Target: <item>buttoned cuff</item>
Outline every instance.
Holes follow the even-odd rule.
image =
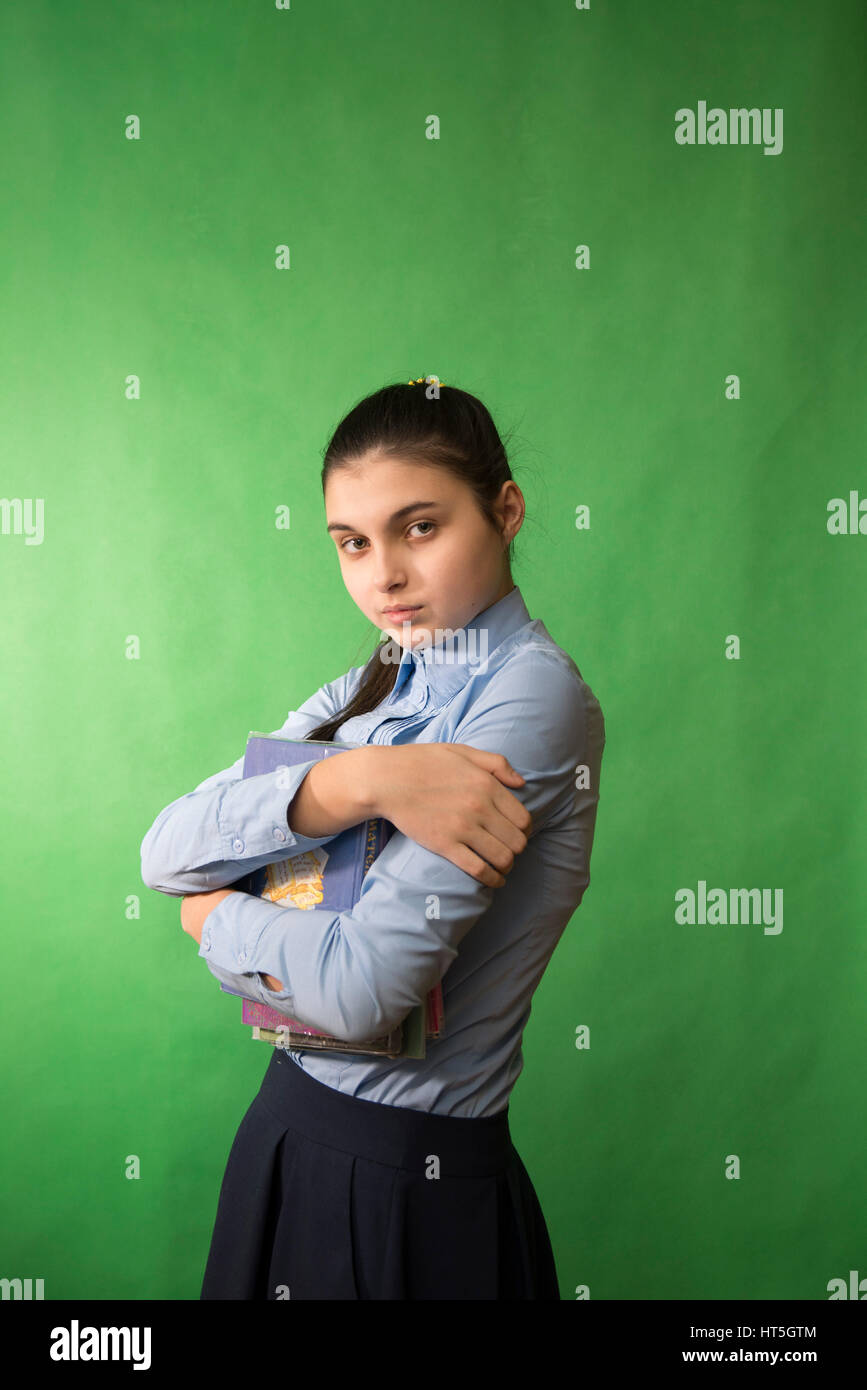
[[[264,1002],[291,1000],[291,981],[287,980],[285,963],[277,963],[278,952],[268,950],[269,936],[273,943],[273,933],[286,929],[286,909],[279,905],[234,889],[208,913],[203,926],[198,955],[211,964],[230,974],[253,975]],[[268,990],[258,978],[258,973],[266,973],[280,979],[285,987],[280,993]]]
[[[320,759],[237,780],[227,785],[219,806],[218,823],[223,860],[248,859],[284,850],[293,856],[314,849],[334,838],[333,834],[320,837],[306,837],[293,832],[287,820],[287,810],[305,778]]]

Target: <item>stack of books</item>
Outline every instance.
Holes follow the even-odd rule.
[[[395,827],[381,816],[343,830],[325,846],[280,860],[239,879],[231,887],[285,906],[303,909],[324,908],[336,913],[351,909],[358,901],[364,876],[389,839]],[[252,1028],[252,1038],[278,1047],[421,1059],[425,1057],[427,1040],[440,1037],[444,1019],[442,987],[440,981],[429,992],[425,1002],[412,1009],[404,1021],[386,1035],[359,1043],[349,1043],[310,1027],[269,1006],[243,998],[242,1023]],[[251,730],[246,746],[243,777],[290,768],[296,764],[335,755],[359,745],[286,738]],[[222,983],[223,992],[239,994]]]

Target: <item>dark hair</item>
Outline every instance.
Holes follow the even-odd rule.
[[[512,475],[504,443],[486,407],[476,396],[452,386],[431,386],[420,382],[387,385],[359,402],[341,421],[323,455],[322,484],[324,496],[327,479],[333,470],[354,462],[371,451],[444,468],[467,484],[474,494],[481,514],[500,532],[492,502]],[[354,696],[342,710],[306,735],[306,739],[330,741],[344,720],[373,711],[392,690],[399,664],[380,660],[380,652],[390,639],[379,643],[367,663]],[[513,559],[514,538],[509,546],[508,563]]]

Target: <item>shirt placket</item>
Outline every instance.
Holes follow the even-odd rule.
[[[406,680],[401,697],[391,706],[390,711],[369,733],[368,742],[387,744],[392,741],[394,733],[424,722],[429,716],[429,712],[425,707],[428,702],[428,686],[423,666],[417,665],[413,670],[411,677]]]

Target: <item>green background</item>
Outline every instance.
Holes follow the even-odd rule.
[[[179,926],[179,903],[141,884],[139,843],[162,807],[241,755],[250,728],[273,729],[317,687],[367,658],[378,636],[344,591],[320,496],[321,451],[344,412],[380,385],[433,373],[482,397],[502,431],[518,430],[512,465],[529,507],[513,572],[530,610],[573,657],[604,708],[607,738],[590,887],[537,991],[511,1107],[512,1132],[547,1215],[564,1299],[586,1284],[592,1299],[826,1299],[829,1279],[867,1272],[865,1161],[865,536],[828,534],[827,502],[865,483],[865,11],[860,3],[553,3],[376,2],[62,4],[31,0],[0,19],[3,497],[45,499],[44,543],[1,534],[4,832],[1,844],[3,961],[2,1277],[45,1278],[45,1298],[197,1299],[227,1150],[268,1062]],[[784,930],[677,925],[674,894],[704,878],[709,886],[784,889]],[[784,108],[784,149],[676,144],[674,111],[707,106]],[[125,1178],[126,1155],[141,1157],[141,1179]],[[590,529],[574,527],[577,505],[590,506]],[[276,269],[275,247],[287,244],[292,268]],[[291,507],[290,530],[274,527],[277,507]],[[740,1156],[740,1179],[725,1178],[728,1154]],[[140,117],[141,139],[125,138],[128,115]],[[428,115],[440,117],[440,140],[425,138]]]

